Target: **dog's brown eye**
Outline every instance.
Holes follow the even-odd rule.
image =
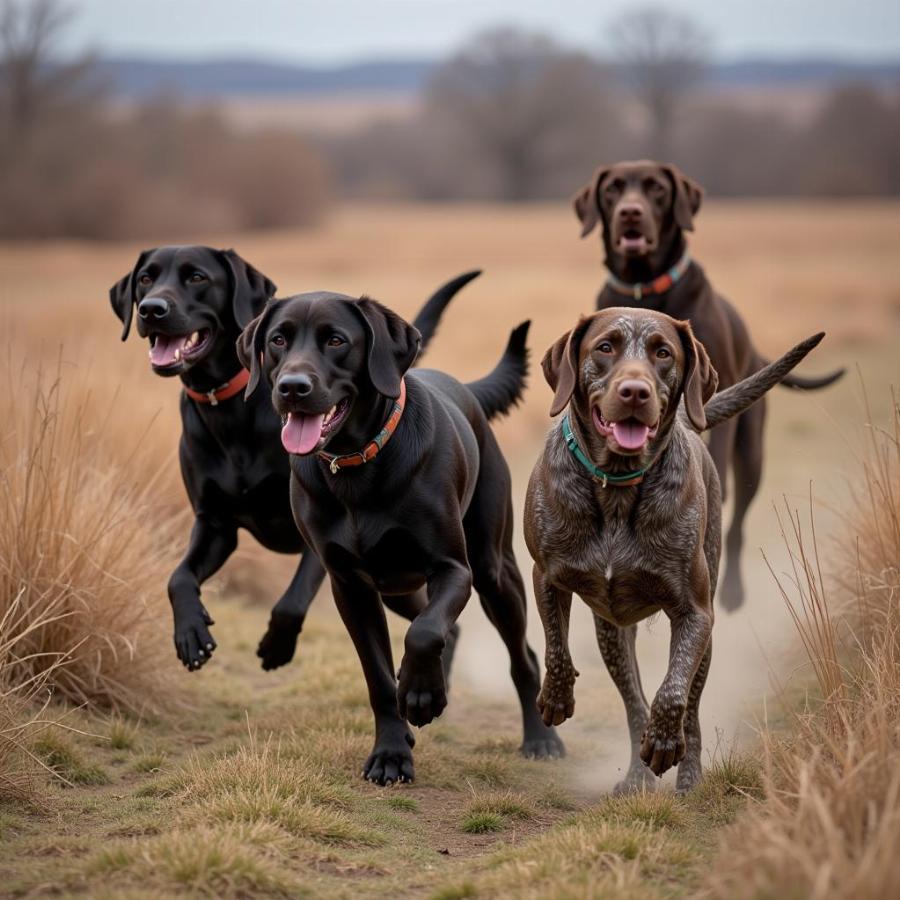
[[[152,279],[148,274],[144,273],[144,274],[140,275],[138,280],[139,284],[143,286],[147,286],[152,283]]]
[[[345,342],[344,338],[338,334],[332,334],[328,339],[326,343],[327,346],[332,348],[342,346]]]
[[[603,341],[597,346],[598,351],[605,354],[609,354],[613,353],[613,348],[611,343],[607,341]]]
[[[665,347],[660,347],[657,351],[656,355],[658,359],[666,359],[671,357],[671,352]]]
[[[286,340],[283,335],[277,334],[271,337],[270,342],[273,346],[280,348],[286,346]]]
[[[207,280],[205,275],[200,272],[195,272],[190,275],[189,280],[188,278],[189,283],[195,284],[200,283]]]

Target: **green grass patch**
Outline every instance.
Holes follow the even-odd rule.
[[[84,785],[106,785],[110,779],[104,768],[97,764],[88,763],[72,742],[60,734],[50,731],[41,735],[32,746],[33,751],[60,777],[71,784]]]
[[[418,801],[411,797],[400,794],[394,794],[387,797],[385,801],[387,805],[393,809],[398,810],[412,812],[419,812],[420,807]]]
[[[534,818],[536,811],[534,803],[525,796],[508,791],[502,792],[495,791],[482,794],[476,794],[473,800],[468,806],[467,813],[474,815],[487,813],[505,817],[511,817],[524,820]]]
[[[471,834],[482,834],[500,831],[504,828],[505,822],[503,816],[496,813],[488,812],[471,812],[464,815],[461,824],[462,831]]]

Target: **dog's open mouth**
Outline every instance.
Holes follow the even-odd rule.
[[[281,434],[282,444],[288,453],[296,455],[307,455],[318,449],[338,427],[347,415],[350,407],[350,400],[345,398],[332,407],[327,413],[312,415],[295,412],[289,412],[283,419],[283,426]]]
[[[609,422],[603,417],[598,408],[594,407],[592,411],[593,424],[598,432],[606,438],[612,438],[618,448],[628,451],[638,451],[644,448],[648,442],[656,436],[660,422],[650,426],[633,417],[629,417],[615,422]]]
[[[619,236],[617,249],[625,255],[641,255],[647,253],[649,249],[649,242],[646,236],[639,229],[633,228],[628,228]]]
[[[203,328],[186,335],[167,335],[159,333],[154,333],[149,336],[150,344],[149,356],[152,366],[159,368],[166,368],[173,367],[185,361],[191,361],[202,355],[210,341],[211,331],[207,328]]]

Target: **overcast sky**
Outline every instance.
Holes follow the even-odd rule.
[[[591,0],[68,0],[78,13],[67,35],[67,52],[87,46],[106,54],[205,58],[224,55],[298,62],[331,63],[386,57],[418,58],[445,56],[469,34],[489,26],[508,24],[548,31],[566,43],[596,49],[602,45],[609,20],[629,4]],[[675,0],[664,5],[690,13],[712,33],[718,57],[726,59],[750,55],[781,57],[831,55],[853,59],[900,59],[900,2],[893,0]]]

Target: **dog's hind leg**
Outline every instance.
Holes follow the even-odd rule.
[[[526,640],[526,596],[523,583],[510,546],[497,566],[485,560],[473,561],[473,583],[488,618],[500,634],[509,654],[511,676],[519,698],[523,720],[523,741],[520,752],[528,758],[558,758],[565,755],[565,748],[553,727],[545,724],[538,710],[537,700],[540,689],[540,670],[537,656]]]
[[[384,609],[377,593],[361,583],[340,581],[332,575],[332,590],[337,608],[354,644],[364,672],[375,721],[376,735],[372,752],[364,763],[362,774],[366,779],[382,785],[400,781],[413,781],[414,777],[412,749],[415,739],[407,724],[399,715],[392,652]]]
[[[748,509],[758,490],[762,477],[763,439],[766,411],[764,398],[745,411],[737,420],[737,432],[733,467],[734,511],[726,542],[726,567],[720,594],[720,602],[725,609],[734,611],[744,603],[744,589],[741,571],[741,555],[743,540],[743,525]]]
[[[711,637],[709,644],[692,682],[685,711],[683,724],[685,736],[685,755],[677,769],[676,792],[685,793],[694,787],[702,775],[701,754],[702,744],[699,717],[699,702],[708,674],[711,660],[712,642]]]
[[[613,792],[619,794],[642,790],[655,790],[656,785],[654,776],[641,760],[640,754],[641,742],[649,721],[649,706],[642,687],[635,649],[637,626],[633,625],[624,628],[615,625],[595,615],[594,619],[598,645],[606,667],[623,700],[625,706],[631,745],[631,754],[629,768],[624,778],[615,785]]]
[[[395,595],[382,595],[382,600],[388,609],[411,622],[428,606],[427,592],[423,589],[412,593]],[[455,622],[449,630],[441,656],[441,660],[446,684],[446,689],[449,690],[449,678],[456,647],[460,631],[459,625]]]
[[[293,659],[297,641],[310,606],[325,576],[325,570],[317,556],[311,549],[307,548],[303,553],[298,568],[285,592],[272,609],[268,628],[257,649],[257,656],[261,658],[263,670],[271,670],[287,664]]]
[[[728,474],[732,464],[735,451],[735,445],[737,429],[737,420],[729,419],[714,428],[709,434],[709,441],[708,448],[719,477],[721,490],[722,502],[725,502],[728,484]]]

